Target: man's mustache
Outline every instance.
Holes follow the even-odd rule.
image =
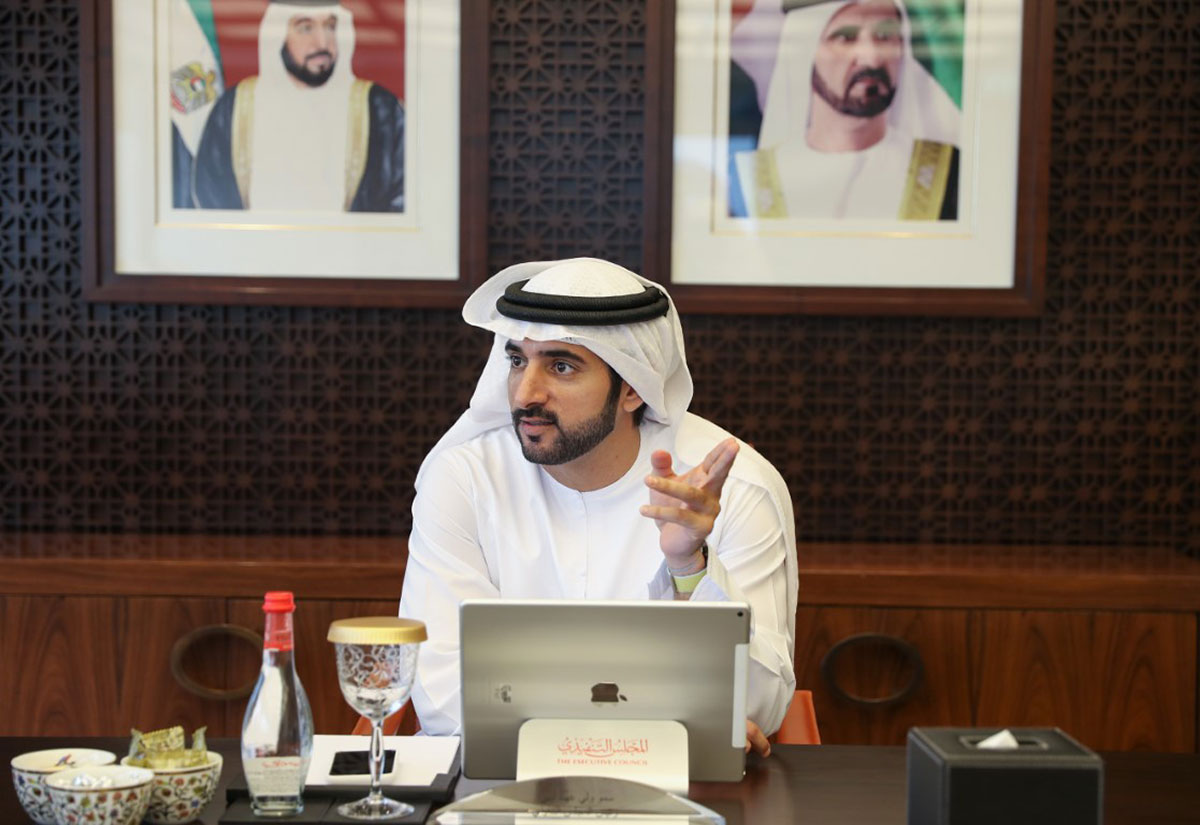
[[[325,57],[333,61],[333,55],[329,50],[321,50],[310,53],[304,58],[304,62],[306,63],[311,60],[321,57]]]
[[[890,93],[893,88],[893,84],[890,76],[887,70],[881,67],[869,67],[860,70],[851,77],[846,87],[847,93],[859,82],[863,80],[875,80],[884,87],[885,94]]]
[[[514,426],[518,426],[523,419],[536,419],[542,422],[552,425],[557,426],[557,416],[540,405],[535,405],[527,408],[519,408],[513,409],[511,414]]]

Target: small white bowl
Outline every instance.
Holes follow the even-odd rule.
[[[223,761],[221,754],[208,750],[208,761],[203,765],[191,767],[153,769],[154,779],[148,810],[144,819],[156,825],[178,825],[195,820],[214,795],[222,769]],[[128,765],[129,756],[121,759],[121,765]]]
[[[38,825],[56,825],[53,808],[45,782],[47,777],[57,772],[90,765],[110,765],[116,761],[116,755],[109,751],[85,748],[59,748],[24,753],[13,758],[10,763],[12,768],[14,786],[19,800],[27,813]]]
[[[154,778],[153,770],[138,767],[114,765],[80,767],[48,776],[46,783],[51,799],[57,825],[78,825],[84,823],[103,823],[107,825],[137,825],[145,815],[149,804]]]

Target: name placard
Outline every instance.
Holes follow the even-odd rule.
[[[607,776],[645,783],[685,796],[688,789],[688,747],[687,730],[681,723],[671,720],[603,720],[533,719],[525,722],[519,730],[516,780],[570,775]]]

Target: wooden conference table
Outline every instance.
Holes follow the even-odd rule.
[[[688,796],[722,814],[730,825],[758,825],[772,823],[820,823],[824,825],[904,825],[906,819],[905,799],[906,791],[905,754],[903,747],[823,746],[777,746],[769,759],[749,758],[746,777],[739,783],[694,783]],[[1105,753],[1105,825],[1169,825],[1200,822],[1200,754]],[[68,746],[104,748],[121,756],[128,748],[127,738],[73,738],[0,737],[0,756],[6,766],[13,756],[27,751]],[[226,757],[219,791],[199,821],[207,825],[216,825],[224,807],[224,785],[240,767],[236,740],[219,738],[208,743]],[[0,823],[30,823],[18,801],[10,779],[0,784]],[[455,792],[460,798],[495,783],[460,779]]]

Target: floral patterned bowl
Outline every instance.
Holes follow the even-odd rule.
[[[178,825],[197,819],[204,808],[212,799],[221,773],[223,761],[221,754],[208,750],[208,762],[201,766],[183,768],[153,769],[154,779],[149,807],[144,820],[157,825]],[[128,756],[121,760],[122,765],[127,764]]]
[[[57,825],[90,825],[97,822],[106,825],[135,825],[145,816],[149,803],[155,774],[149,769],[127,766],[105,765],[83,767],[59,772],[47,778],[46,786],[49,791]]]
[[[45,781],[48,776],[61,771],[89,765],[108,765],[116,761],[116,755],[108,751],[84,748],[61,748],[30,752],[14,757],[11,761],[14,785],[19,800],[30,817],[40,825],[55,825],[56,821]]]

